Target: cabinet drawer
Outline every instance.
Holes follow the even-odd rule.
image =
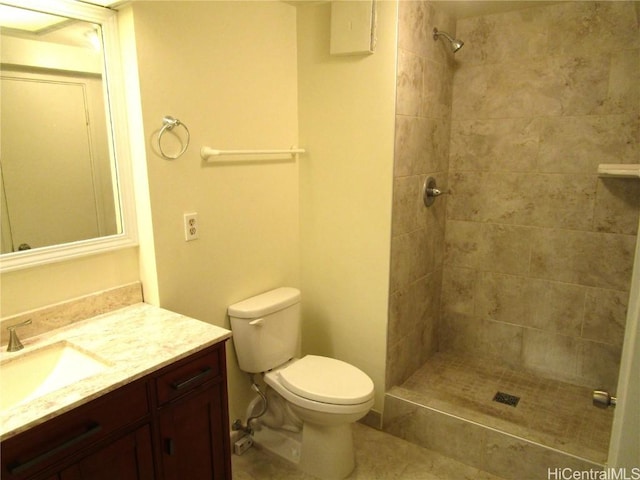
[[[136,382],[101,397],[14,437],[2,442],[2,469],[0,476],[3,480],[27,478],[53,464],[60,462],[65,458],[105,438],[120,428],[138,421],[149,413],[149,404],[145,382]]]
[[[186,360],[162,371],[156,379],[156,384],[158,403],[161,405],[181,396],[196,387],[202,384],[217,378],[221,378],[223,361],[222,363],[220,356],[225,351],[219,347],[214,347],[195,357],[190,357]]]

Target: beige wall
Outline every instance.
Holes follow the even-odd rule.
[[[131,283],[139,279],[138,262],[138,248],[126,248],[105,253],[16,271],[2,273],[0,288],[0,312],[2,318],[14,315],[96,292]]]
[[[328,57],[330,4],[292,6],[278,2],[191,2],[188,9],[179,2],[135,2],[133,7],[147,153],[160,305],[226,327],[226,306],[238,300],[283,284],[301,287],[303,295],[303,352],[331,355],[359,366],[376,381],[377,409],[381,410],[384,381],[389,262],[389,244],[395,89],[396,2],[379,3],[378,46],[375,55],[363,57]],[[216,148],[279,148],[297,144],[309,151],[297,162],[204,166],[197,153],[202,144]],[[166,113],[180,118],[191,130],[191,147],[182,158],[170,162],[155,155],[151,143]],[[239,372],[232,352],[230,362],[231,418],[242,417],[250,394],[246,377]],[[182,213],[198,211],[202,236],[196,242],[183,242]],[[180,39],[170,45],[166,38]],[[298,140],[298,117],[302,134]]]
[[[455,34],[455,19],[438,10],[435,2],[417,1],[413,2],[400,2],[398,27],[399,31],[394,176],[390,291],[386,388],[403,383],[437,348],[437,334],[442,274],[446,196],[440,197],[429,208],[425,207],[422,196],[422,189],[427,176],[433,176],[441,190],[446,192],[451,114],[451,85],[455,61],[447,42],[433,40],[432,33],[434,27]]]
[[[132,7],[140,86],[158,287],[158,303],[164,307],[228,329],[227,306],[242,299],[282,285],[299,286],[298,161],[275,161],[255,163],[204,164],[198,153],[202,146],[224,149],[285,148],[297,143],[296,11],[293,6],[280,2],[133,2]],[[171,115],[181,120],[191,131],[191,143],[185,154],[177,160],[165,160],[156,153],[155,142],[164,115]],[[232,348],[228,354],[231,419],[242,417],[251,394],[248,378],[239,371]],[[198,212],[200,239],[190,242],[184,241],[183,213]],[[168,136],[162,143],[169,154],[174,146]]]
[[[300,142],[310,152],[300,163],[301,217],[301,277],[303,308],[303,348],[304,352],[331,356],[349,362],[367,372],[374,380],[376,391],[376,410],[381,411],[384,388],[387,311],[388,300],[394,122],[397,2],[378,2],[377,48],[373,55],[338,57],[329,55],[330,3],[298,6],[298,66]]]
[[[452,192],[447,211],[442,338],[441,348],[489,356],[495,360],[595,387],[615,388],[637,231],[640,185],[637,181],[597,178],[598,163],[636,163],[640,157],[640,34],[632,2],[567,2],[562,4],[458,21],[457,35],[467,43],[455,57],[461,64],[454,77],[453,106],[449,181]]]

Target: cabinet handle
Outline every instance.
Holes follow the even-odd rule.
[[[174,455],[175,450],[174,446],[174,442],[173,439],[169,438],[168,437],[165,441],[166,453],[171,456]]]
[[[34,466],[52,456],[70,447],[101,431],[102,428],[100,424],[96,423],[92,423],[87,426],[83,432],[72,437],[64,441],[58,445],[24,462],[17,461],[10,465],[8,465],[8,469],[11,474],[18,474]]]
[[[176,390],[180,390],[190,385],[195,382],[196,382],[212,373],[212,369],[210,366],[206,366],[198,373],[187,379],[173,382],[172,381],[171,386]]]

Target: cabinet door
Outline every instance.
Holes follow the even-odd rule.
[[[228,430],[225,426],[225,418],[223,407],[223,393],[221,384],[215,384],[166,406],[160,414],[161,461],[165,480],[218,480],[231,479],[230,468],[227,463],[228,449],[224,442],[228,440]]]
[[[151,440],[149,426],[146,425],[118,439],[89,455],[60,473],[60,480],[154,480],[153,462]]]
[[[118,434],[137,422],[143,423],[145,418],[149,416],[149,403],[146,381],[142,380],[120,388],[64,414],[43,423],[0,443],[1,452],[0,459],[1,466],[0,477],[4,480],[24,480],[41,477],[46,471],[61,471],[72,457],[78,457],[91,450],[97,445],[103,445],[112,438],[119,438]]]

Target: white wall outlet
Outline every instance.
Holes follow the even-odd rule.
[[[250,435],[246,435],[237,440],[234,444],[234,453],[237,455],[241,455],[247,451],[254,443],[253,439]]]
[[[185,213],[184,216],[184,222],[185,240],[190,241],[198,239],[199,235],[198,213]]]

